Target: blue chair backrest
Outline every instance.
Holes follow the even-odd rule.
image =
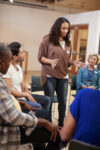
[[[32,76],[31,89],[32,92],[37,91],[42,91],[43,89],[41,85],[40,84],[40,76]]]

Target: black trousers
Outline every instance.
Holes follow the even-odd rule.
[[[38,127],[28,136],[25,135],[25,133],[26,129],[21,127],[20,128],[21,140],[21,144],[31,143],[37,145],[45,145],[43,144],[48,143],[47,147],[45,148],[40,148],[40,150],[60,150],[59,147],[59,141],[60,139],[58,134],[55,142],[51,141],[50,142],[50,137],[51,133],[46,129],[42,127]]]

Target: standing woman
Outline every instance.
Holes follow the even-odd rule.
[[[57,19],[52,27],[50,32],[49,35],[48,35],[44,37],[39,49],[39,51],[38,58],[40,63],[42,63],[41,79],[41,83],[43,87],[45,95],[51,96],[50,97],[52,101],[54,96],[54,92],[55,90],[57,95],[58,101],[58,105],[59,117],[58,124],[59,126],[63,126],[64,118],[65,117],[66,105],[67,92],[68,84],[68,67],[71,65],[80,65],[78,64],[81,62],[77,61],[72,62],[70,59],[71,53],[71,44],[69,39],[70,35],[70,25],[69,21],[65,18],[63,17],[61,17]],[[50,122],[51,120],[51,113],[52,105],[51,103],[51,107],[49,115],[50,115]]]

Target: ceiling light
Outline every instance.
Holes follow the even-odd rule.
[[[15,2],[13,0],[9,0],[11,2]]]

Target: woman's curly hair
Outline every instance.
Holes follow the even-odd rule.
[[[55,45],[57,46],[60,45],[59,42],[60,30],[62,23],[66,22],[67,24],[68,22],[69,26],[68,32],[64,38],[63,38],[65,41],[67,46],[70,46],[71,43],[69,39],[70,37],[70,23],[66,18],[62,17],[61,17],[57,19],[51,28],[51,30],[49,34],[49,41]]]

